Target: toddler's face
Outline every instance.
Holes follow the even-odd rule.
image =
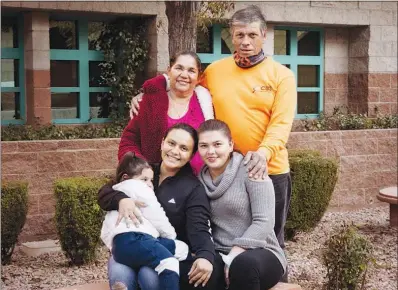
[[[140,175],[135,176],[133,179],[137,180],[141,180],[145,182],[151,189],[154,189],[153,183],[154,173],[152,169],[150,168],[145,168]]]

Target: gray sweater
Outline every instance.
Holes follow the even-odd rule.
[[[208,167],[204,166],[199,174],[199,178],[204,185],[210,200],[212,220],[212,227],[215,249],[227,255],[233,246],[238,246],[245,249],[262,248],[267,249],[276,255],[285,270],[287,262],[283,251],[279,245],[274,231],[275,215],[275,196],[273,184],[270,178],[260,181],[254,181],[249,179],[246,168],[243,164],[243,156],[235,151],[223,174],[213,180],[210,175]]]

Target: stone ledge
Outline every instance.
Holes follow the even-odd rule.
[[[93,283],[68,287],[56,289],[54,290],[109,290],[109,286],[107,282],[103,282],[99,283]],[[274,287],[269,290],[303,290],[300,286],[296,284],[279,283]]]

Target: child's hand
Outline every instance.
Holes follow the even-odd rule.
[[[142,215],[139,209],[139,207],[145,207],[146,205],[145,203],[138,201],[134,201],[133,199],[129,198],[124,198],[119,201],[119,208],[118,212],[119,212],[118,218],[116,224],[117,227],[123,218],[127,220],[131,220],[137,228],[143,221],[142,218]],[[128,228],[130,223],[126,223]]]

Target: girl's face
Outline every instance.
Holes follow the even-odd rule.
[[[142,174],[133,177],[132,179],[137,180],[141,180],[145,183],[153,190],[154,188],[153,183],[154,173],[152,169],[150,168],[144,168],[141,173]]]
[[[189,55],[182,55],[177,58],[175,63],[168,69],[168,74],[170,81],[170,87],[173,91],[184,94],[192,94],[198,82],[199,74],[199,70],[195,58]]]
[[[228,137],[221,131],[208,131],[200,133],[199,138],[199,142],[198,151],[204,163],[208,166],[211,171],[223,171],[228,163],[230,156],[231,152],[233,152],[233,141],[228,139]]]
[[[187,164],[190,160],[192,156],[194,148],[194,141],[190,134],[184,130],[180,129],[172,129],[164,139],[161,145],[161,155],[164,166],[171,170],[176,170],[180,169]]]

